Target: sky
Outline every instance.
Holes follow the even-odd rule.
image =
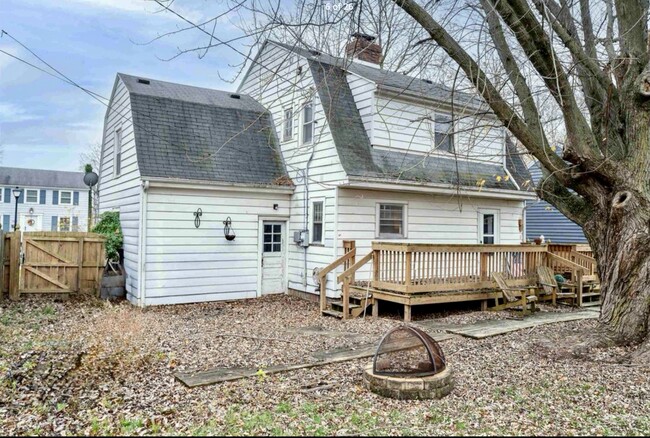
[[[179,53],[179,49],[198,48],[208,43],[208,36],[197,30],[181,33],[160,39],[150,44],[144,44],[159,35],[182,27],[184,23],[177,17],[146,0],[0,0],[0,28],[9,33],[0,37],[0,49],[44,69],[49,68],[11,38],[15,38],[82,87],[109,98],[117,72],[215,89],[234,90],[238,84],[232,82],[244,57],[232,49],[224,47],[213,48],[200,60],[195,51],[167,60]],[[93,145],[101,143],[103,122],[106,106],[79,89],[8,56],[0,52],[0,166],[76,171],[81,169],[80,155]],[[172,7],[194,22],[211,18],[223,10],[223,1],[191,0],[176,0]],[[218,22],[217,35],[226,39],[242,33],[231,24],[234,17],[225,16]],[[241,44],[235,47],[240,51],[247,49]]]

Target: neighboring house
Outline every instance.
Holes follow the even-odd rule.
[[[554,243],[588,243],[581,227],[569,219],[547,202],[540,199],[526,202],[526,239],[532,241],[536,238],[543,235],[546,241]],[[543,175],[539,164],[535,162],[528,168],[535,187]]]
[[[285,223],[290,218],[290,201],[293,189],[278,153],[275,133],[269,113],[252,98],[234,93],[188,86],[118,74],[116,78],[105,120],[99,182],[100,211],[119,210],[124,242],[124,263],[127,297],[132,302],[141,305],[169,304],[257,297],[262,294],[285,292],[287,239]],[[226,240],[224,221],[230,220],[235,240]]]
[[[21,231],[86,231],[88,211],[88,187],[84,185],[82,172],[75,172],[20,168],[0,167],[0,188],[2,188],[2,201],[0,205],[0,216],[2,220],[2,230],[7,231],[13,231],[16,201],[12,191],[17,187],[22,191],[18,200],[18,223]]]
[[[262,47],[235,94],[118,74],[106,115],[99,188],[101,210],[119,210],[123,229],[128,298],[139,305],[181,303],[254,297],[273,292],[315,293],[314,268],[323,268],[343,253],[343,240],[355,240],[359,257],[367,253],[373,240],[445,243],[518,243],[522,241],[524,200],[536,198],[525,186],[529,175],[503,127],[477,98],[454,92],[444,87],[378,68],[370,62],[344,60],[268,41]],[[237,237],[231,241],[224,239],[224,220],[230,216]],[[338,295],[333,272],[327,285],[329,297]],[[202,210],[200,226],[195,228],[195,212]],[[363,280],[368,271],[360,271],[356,278]]]

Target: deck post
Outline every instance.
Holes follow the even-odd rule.
[[[411,305],[407,304],[404,304],[404,322],[410,322],[411,320]]]
[[[20,264],[20,239],[21,235],[19,231],[15,231],[10,235],[11,240],[9,252],[10,266],[10,271],[9,294],[11,300],[18,300],[20,297],[19,286]]]
[[[583,301],[583,274],[582,270],[575,270],[576,274],[577,294],[577,305],[578,307],[582,307]]]
[[[373,319],[379,318],[378,317],[378,306],[379,300],[375,299],[374,300],[372,306],[372,315]]]
[[[374,284],[379,281],[380,265],[380,251],[375,249],[373,249],[373,276],[371,284],[372,284],[374,288]]]
[[[487,272],[488,258],[487,260],[488,254],[485,252],[481,252],[480,257],[480,280],[486,280],[488,277]]]
[[[327,274],[323,275],[319,275],[319,284],[320,304],[320,308],[321,312],[325,310],[327,306],[326,287],[326,276]]]
[[[481,311],[487,311],[488,307],[488,300],[482,300],[481,303]]]
[[[344,320],[348,319],[349,315],[349,287],[350,281],[349,277],[345,277],[343,280],[342,301],[343,312],[342,319]]]

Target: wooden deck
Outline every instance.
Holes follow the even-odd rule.
[[[373,242],[371,252],[357,261],[354,242],[347,242],[345,254],[321,271],[321,311],[344,318],[358,316],[367,306],[372,305],[372,312],[376,317],[379,300],[404,304],[404,320],[410,320],[411,306],[419,305],[481,300],[483,308],[487,308],[488,301],[502,296],[492,279],[492,273],[502,272],[511,286],[538,286],[537,266],[550,266],[556,272],[564,275],[577,285],[577,304],[582,305],[585,298],[599,295],[596,261],[588,255],[587,247],[578,252],[576,245],[564,245],[555,248],[549,245],[537,245],[523,244],[505,245],[461,244],[455,245]],[[336,309],[329,309],[324,287],[328,273],[343,265],[344,272],[336,277],[337,284],[341,284],[341,298]],[[360,276],[360,269],[367,265],[373,265],[370,274],[362,286],[355,278]],[[368,296],[361,306],[356,296]]]

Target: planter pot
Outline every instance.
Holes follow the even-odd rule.
[[[125,275],[122,266],[119,264],[119,273],[117,274],[110,270],[106,270],[102,278],[100,294],[100,299],[110,299],[124,297],[125,295]]]

